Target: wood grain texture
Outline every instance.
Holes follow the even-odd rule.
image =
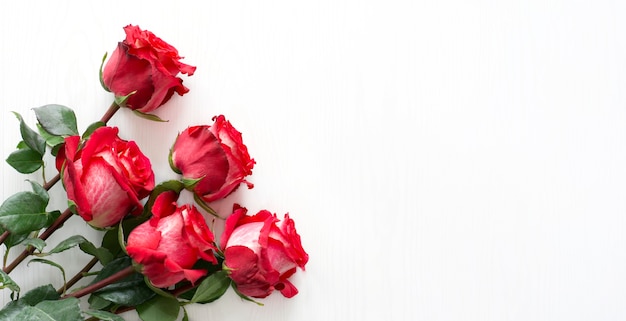
[[[99,118],[113,98],[98,85],[98,68],[104,51],[111,52],[124,35],[121,27],[131,23],[150,30],[178,48],[185,62],[198,67],[196,74],[183,80],[190,91],[156,112],[169,123],[150,123],[122,110],[111,119],[122,137],[134,139],[153,161],[158,181],[175,177],[166,163],[167,152],[177,133],[189,125],[209,123],[213,115],[225,114],[241,132],[257,164],[250,180],[255,184],[214,205],[223,214],[237,201],[253,211],[263,209],[292,215],[311,259],[306,271],[295,276],[294,283],[301,292],[290,301],[277,294],[264,300],[264,308],[240,300],[231,290],[217,303],[189,306],[190,320],[305,320],[479,320],[621,320],[626,318],[626,201],[626,34],[626,4],[614,1],[576,2],[554,1],[446,1],[279,1],[207,2],[200,7],[156,1],[149,6],[123,1],[94,4],[76,1],[0,3],[0,118],[2,130],[0,156],[5,160],[19,140],[17,122],[9,111],[18,111],[33,125],[35,116],[29,109],[49,103],[66,104],[77,111],[80,130]],[[24,289],[49,280],[59,286],[61,275],[46,266],[31,264],[14,275]],[[24,178],[2,163],[2,198],[29,187]],[[75,217],[50,242],[78,233],[97,241],[98,235]],[[90,258],[70,250],[59,258],[77,272]],[[56,209],[66,206],[61,186],[52,189]],[[127,313],[127,320],[139,320],[134,313]],[[8,292],[2,292],[3,304],[8,301]]]

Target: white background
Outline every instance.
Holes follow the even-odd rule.
[[[119,126],[122,138],[135,140],[153,161],[158,181],[176,177],[166,163],[167,152],[177,132],[190,125],[209,124],[213,115],[224,114],[241,132],[257,164],[250,179],[256,186],[251,191],[244,188],[214,206],[223,214],[237,201],[254,211],[266,208],[281,215],[287,211],[295,220],[310,261],[305,272],[298,272],[293,281],[301,292],[289,301],[277,293],[262,301],[265,307],[241,301],[231,290],[216,303],[190,306],[190,320],[481,320],[626,320],[626,94],[626,1],[321,1],[229,1],[200,3],[107,1],[3,2],[0,6],[0,81],[1,159],[6,159],[19,140],[18,124],[10,111],[20,112],[32,126],[35,120],[31,108],[51,103],[68,105],[77,112],[80,131],[101,116],[113,97],[101,89],[97,73],[103,53],[112,52],[125,35],[121,27],[131,23],[150,30],[177,48],[187,64],[198,66],[195,76],[182,78],[190,93],[174,99],[156,113],[169,123],[151,123],[122,109],[109,124]],[[25,289],[45,282],[62,283],[58,271],[39,264],[23,265],[12,275]],[[29,188],[24,177],[2,163],[2,198]],[[50,240],[51,244],[76,233],[96,241],[100,235],[75,217]],[[89,259],[81,251],[74,250],[57,257],[72,275]],[[52,189],[53,208],[65,209],[64,193],[60,185]],[[138,320],[134,312],[124,315],[129,320]],[[1,294],[7,303],[8,290]]]

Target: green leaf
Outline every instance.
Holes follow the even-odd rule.
[[[21,311],[15,318],[15,320],[44,321],[83,321],[81,314],[79,303],[79,300],[75,298],[67,298],[69,299],[50,301],[44,301],[39,303],[33,307],[32,306],[28,306]]]
[[[143,274],[135,273],[128,277],[94,292],[97,295],[102,299],[121,305],[128,306],[136,306],[154,297],[155,293],[147,287],[143,279]],[[112,261],[104,267],[92,282],[92,284],[112,275],[131,265],[131,259],[126,256]]]
[[[41,124],[37,123],[36,125],[39,133],[46,142],[48,146],[53,147],[54,147],[65,142],[63,141],[65,140],[63,136],[53,135],[47,132],[41,125]]]
[[[103,236],[101,246],[112,254],[113,257],[117,257],[121,253],[123,253],[118,240],[118,227],[107,230]]]
[[[70,136],[79,135],[77,128],[76,116],[73,110],[65,106],[53,104],[49,104],[38,108],[33,108],[38,121],[46,132],[56,136]]]
[[[228,276],[228,273],[225,271],[220,271],[211,275],[204,280],[198,287],[191,301],[193,303],[207,303],[215,301],[223,295],[231,284],[231,280]]]
[[[85,242],[90,242],[82,236],[80,235],[74,235],[60,242],[60,243],[47,253],[48,255],[62,252]]]
[[[104,248],[96,248],[94,244],[90,242],[80,243],[79,247],[84,253],[89,254],[95,257],[100,261],[102,265],[105,265],[112,261],[114,257],[108,249]]]
[[[31,234],[31,232],[26,232],[28,233],[23,233],[19,234],[13,233],[9,234],[9,236],[5,241],[3,244],[7,247],[7,249],[11,248],[14,246],[19,244],[29,237]]]
[[[108,53],[105,52],[105,53],[102,59],[101,64],[99,71],[99,78],[101,86],[103,87],[105,91],[110,92],[109,88],[105,85],[103,78],[103,70],[104,64],[106,60]]]
[[[96,310],[88,310],[83,312],[86,314],[95,317],[100,320],[105,321],[124,321],[124,319],[116,314],[104,311]]]
[[[92,293],[89,297],[88,301],[89,305],[90,308],[96,310],[103,310],[108,307],[113,303],[100,297],[96,294]]]
[[[45,203],[47,205],[49,201],[49,196],[48,191],[44,189],[42,185],[35,181],[30,180],[26,180],[30,183],[34,193],[38,195]]]
[[[187,311],[184,306],[181,306],[183,310],[183,317],[181,321],[189,321],[189,319]]]
[[[42,155],[35,151],[29,148],[25,149],[20,149],[16,150],[10,154],[6,160],[8,164],[19,172],[23,174],[27,174],[32,173],[36,171],[41,168],[43,164]]]
[[[34,289],[29,291],[25,294],[18,300],[10,301],[0,312],[0,320],[20,320],[15,318],[24,309],[29,306],[33,306],[45,300],[56,300],[60,297],[56,290],[49,284],[47,285],[38,287]]]
[[[106,125],[104,122],[100,121],[93,123],[90,125],[88,127],[85,131],[82,136],[82,139],[86,139],[97,129]]]
[[[20,301],[23,301],[25,304],[33,306],[45,300],[57,300],[60,296],[52,285],[48,284],[49,285],[40,286],[29,291],[20,298]]]
[[[17,112],[13,112],[18,119],[20,123],[20,130],[22,138],[25,143],[29,148],[37,153],[42,156],[45,154],[46,143],[44,139],[36,132],[26,125],[21,115]]]
[[[46,243],[44,240],[37,238],[27,238],[21,243],[24,245],[33,247],[41,253],[46,245]]]
[[[20,288],[15,281],[12,280],[7,273],[0,269],[0,289],[8,288],[8,289],[12,291],[12,293],[17,293],[19,296]]]
[[[137,311],[140,318],[144,321],[172,321],[176,320],[179,314],[180,308],[180,303],[175,299],[161,296],[157,296],[152,299],[142,304],[137,306]]]
[[[65,272],[62,266],[50,260],[40,258],[36,258],[31,260],[27,263],[27,266],[31,263],[33,262],[46,264],[57,268],[61,271],[63,279],[63,283],[65,287],[66,281],[66,277]]]
[[[156,115],[152,114],[144,113],[137,110],[133,110],[133,113],[138,116],[145,119],[158,122],[168,122],[168,120],[164,120],[162,119]]]
[[[46,201],[36,194],[32,192],[19,192],[6,199],[0,207],[0,223],[5,229],[17,234],[29,232],[41,229],[47,225],[51,214],[45,211]]]

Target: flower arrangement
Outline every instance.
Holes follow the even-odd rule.
[[[11,291],[11,300],[0,312],[0,320],[122,320],[120,312],[136,310],[142,320],[176,320],[182,312],[184,320],[189,320],[184,307],[189,304],[214,302],[231,287],[242,299],[256,302],[277,290],[288,299],[299,293],[289,279],[299,269],[304,269],[308,259],[292,218],[286,213],[282,218],[265,209],[251,215],[241,204],[233,204],[232,213],[222,220],[211,207],[211,202],[224,199],[242,185],[253,188],[248,179],[256,163],[249,154],[242,135],[224,115],[214,116],[211,124],[189,126],[173,138],[168,162],[180,179],[156,182],[152,162],[135,142],[119,137],[119,130],[106,124],[120,107],[131,109],[136,115],[156,121],[161,120],[151,112],[165,105],[175,93],[181,96],[189,92],[179,74],[193,75],[197,67],[182,63],[177,49],[148,31],[132,25],[124,27],[126,38],[118,44],[110,57],[104,56],[100,70],[101,86],[115,97],[101,119],[80,133],[77,128],[76,115],[72,109],[59,105],[47,105],[33,109],[37,118],[36,131],[27,125],[21,115],[16,113],[22,139],[6,161],[20,173],[29,174],[42,169],[49,154],[53,156],[58,175],[42,183],[30,181],[33,190],[19,192],[7,198],[0,206],[0,242],[6,248],[0,278],[0,288]],[[27,259],[57,267],[64,273],[63,266],[53,260],[54,254],[76,248],[93,258],[78,274],[57,287],[48,283],[24,292],[9,275]],[[101,242],[97,245],[78,234],[55,244],[47,244],[46,240],[74,214],[85,220],[85,228],[101,230]],[[64,210],[49,210],[50,188],[59,182],[63,185],[69,206]],[[212,221],[225,224],[222,234],[218,239],[206,220],[213,215]],[[7,262],[9,251],[19,244],[27,246],[13,261]],[[184,192],[193,194],[194,204],[181,204],[179,197]],[[79,298],[87,298],[88,309],[81,309]],[[80,280],[90,277],[86,286],[74,287]],[[99,272],[91,270],[101,265]]]

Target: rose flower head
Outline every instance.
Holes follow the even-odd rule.
[[[215,123],[210,126],[206,125],[189,127],[179,134],[170,152],[170,163],[174,171],[182,174],[184,180],[197,181],[193,188],[194,193],[204,201],[209,202],[224,198],[230,194],[242,183],[246,183],[249,189],[254,186],[244,178],[251,175],[255,162],[250,156],[247,149],[242,140],[242,136],[222,114],[213,118]]]
[[[79,136],[66,137],[64,145],[57,154],[56,163],[57,168],[61,174],[63,184],[66,190],[68,199],[74,204],[77,212],[87,223],[96,228],[102,228],[115,225],[128,214],[140,214],[143,208],[140,200],[148,195],[154,187],[154,174],[152,170],[150,161],[139,149],[135,142],[122,140],[118,136],[118,129],[111,127],[100,127],[94,131],[86,141],[82,142]]]
[[[247,209],[235,205],[233,213],[228,217],[220,242],[220,246],[224,253],[224,266],[228,269],[230,277],[235,284],[237,291],[244,295],[257,298],[265,298],[275,290],[280,291],[285,297],[290,298],[298,293],[296,287],[287,279],[296,272],[297,267],[303,269],[308,261],[308,255],[303,248],[293,220],[286,213],[283,220],[279,220],[275,215],[265,209],[252,216],[247,216]]]
[[[216,264],[214,238],[201,213],[193,206],[189,205],[177,206],[176,201],[178,194],[172,191],[168,191],[160,194],[156,199],[152,209],[153,216],[147,221],[133,229],[129,235],[126,247],[128,254],[133,260],[141,265],[141,271],[151,282],[156,287],[164,288],[174,285],[180,281],[187,280],[193,283],[206,274],[206,270],[192,268],[199,259]]]
[[[115,94],[117,99],[131,94],[124,103],[125,107],[144,113],[151,112],[166,103],[175,92],[182,96],[190,90],[182,85],[182,79],[176,76],[180,73],[191,75],[195,72],[196,67],[181,63],[177,49],[162,40],[149,31],[141,29],[137,26],[129,25],[123,28],[126,34],[125,40],[120,42],[105,65],[102,74],[102,83],[107,89]]]

